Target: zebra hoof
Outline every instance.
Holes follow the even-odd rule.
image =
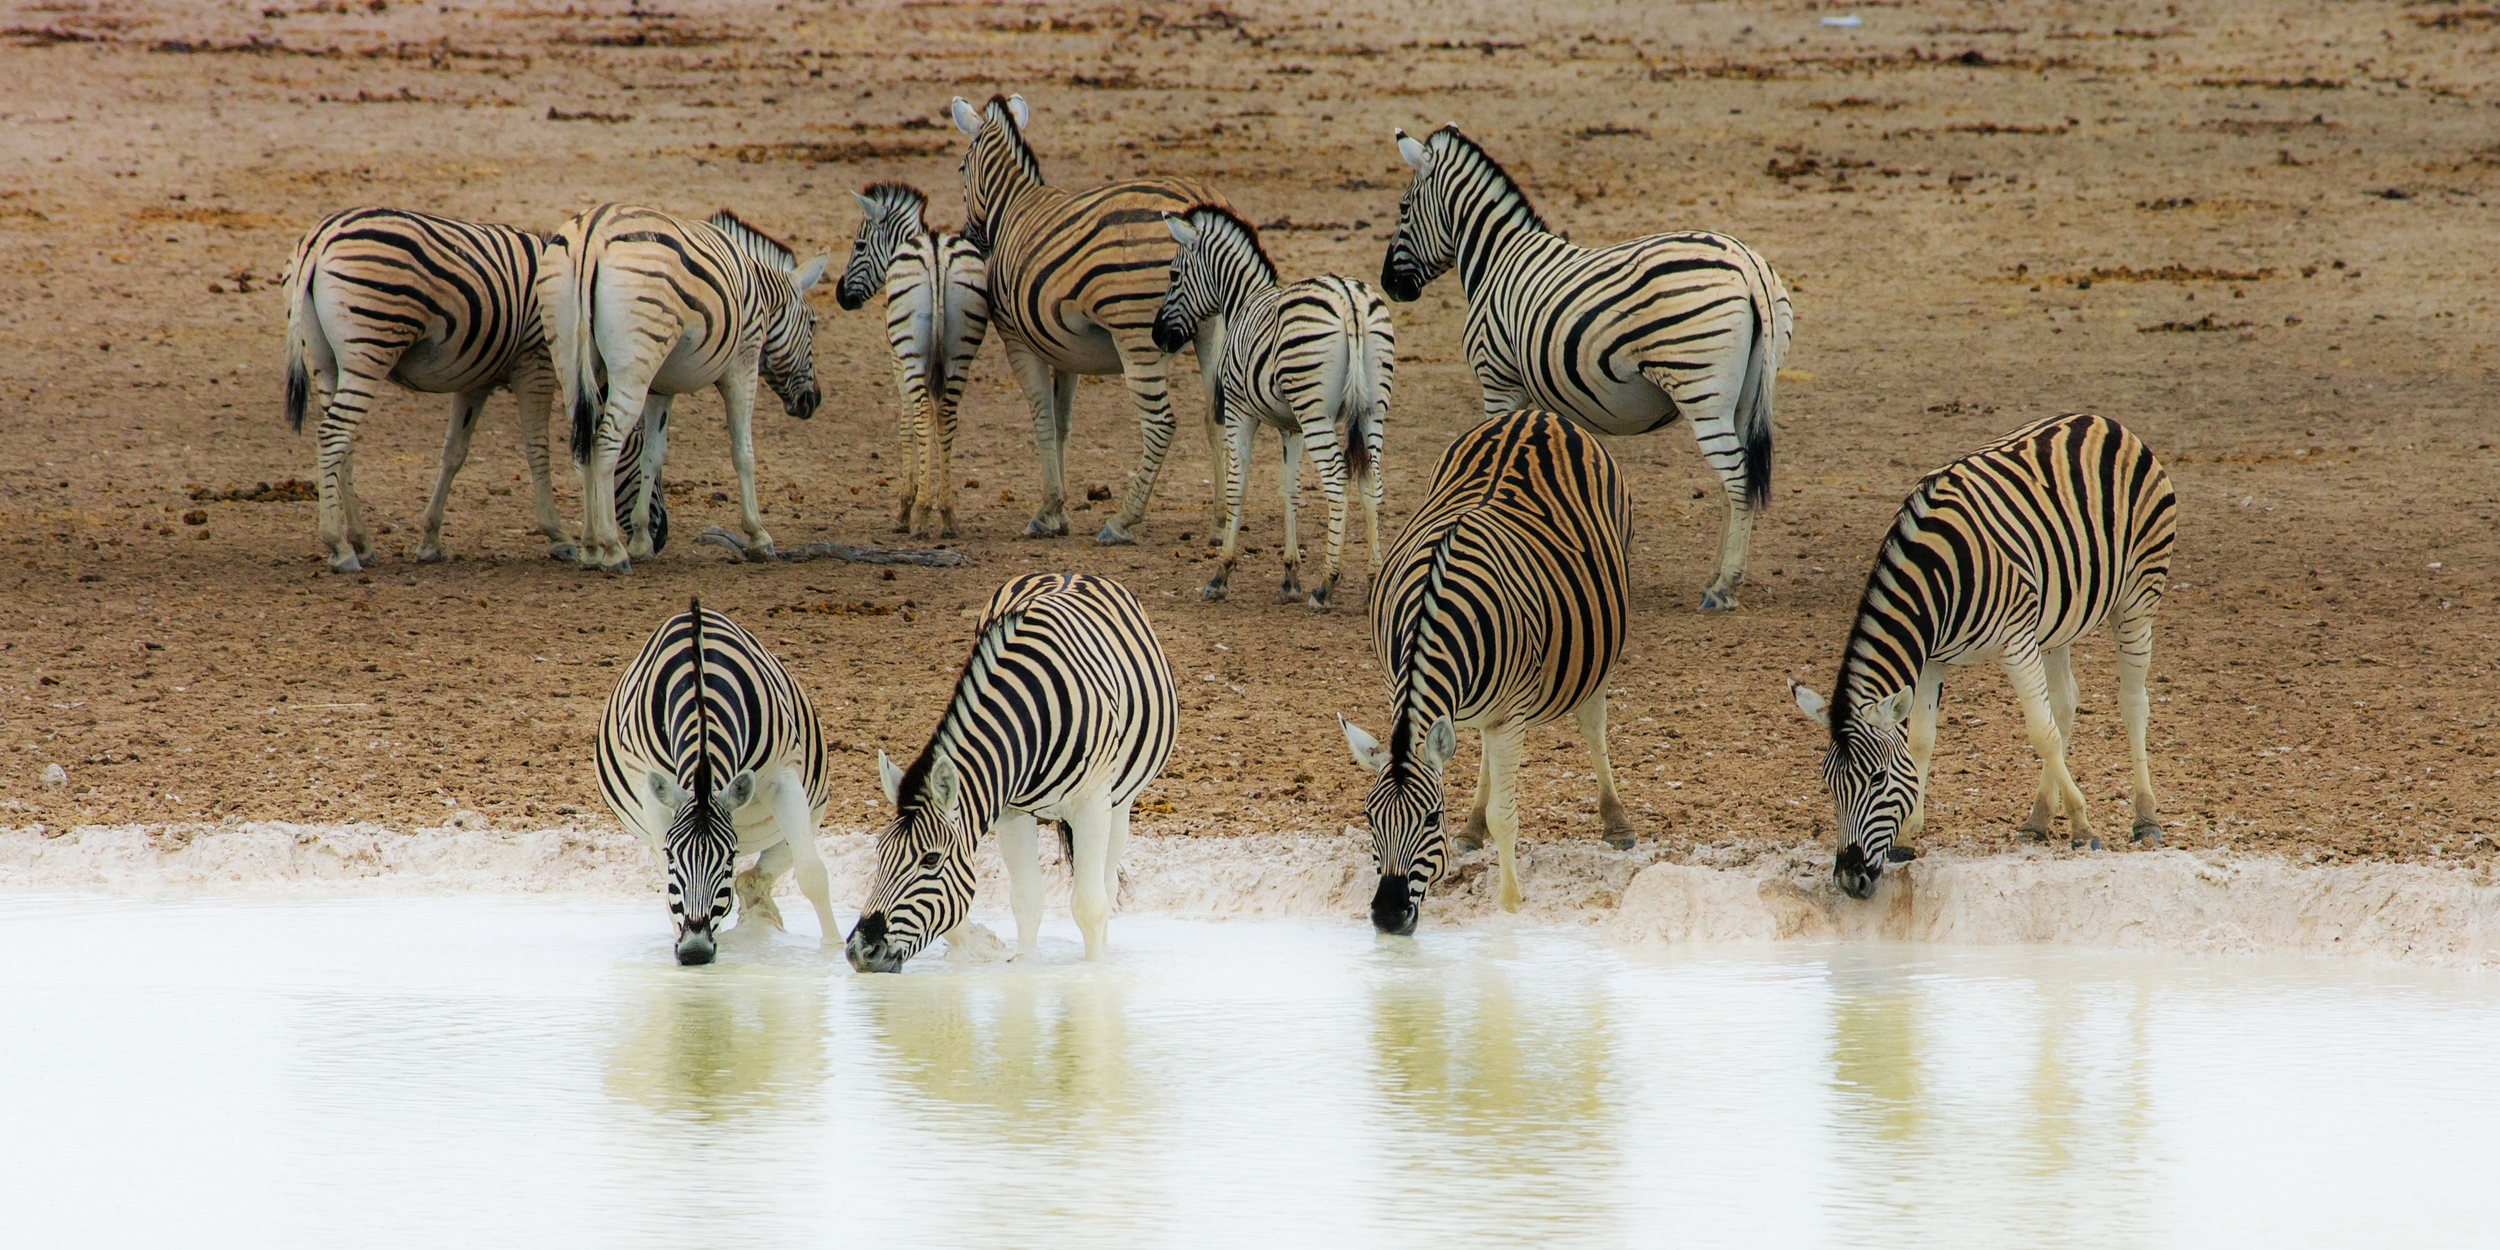
[[[1481,836],[1462,832],[1450,838],[1451,846],[1454,853],[1462,855],[1475,853],[1483,848],[1484,842]]]
[[[1603,843],[1616,850],[1632,850],[1637,842],[1635,832],[1628,828],[1614,829],[1610,828],[1602,836]]]
[[[623,575],[630,574],[632,568],[631,559],[620,559],[613,563],[600,565],[601,571],[611,575]]]
[[[1289,578],[1280,583],[1277,602],[1290,604],[1304,601],[1304,593],[1297,580]]]
[[[328,561],[328,566],[332,572],[342,574],[360,573],[364,566],[354,554],[331,556]]]
[[[1029,520],[1023,532],[1026,538],[1045,538],[1063,536],[1069,531],[1064,519],[1055,523],[1042,517],[1037,516]]]
[[[564,562],[577,562],[577,549],[575,544],[569,542],[551,545],[547,553],[549,559]]]
[[[2076,838],[2070,839],[2070,849],[2076,850],[2089,849],[2093,851],[2100,851],[2104,849],[2101,839],[2096,836],[2085,838]]]
[[[1706,612],[1734,610],[1741,606],[1732,591],[1710,590],[1704,593],[1701,602],[1701,610]]]
[[[1228,591],[1228,584],[1221,579],[1215,579],[1205,584],[1201,589],[1202,600],[1208,602],[1217,602],[1226,598]]]
[[[772,544],[768,542],[744,549],[742,554],[745,561],[753,563],[768,563],[776,558],[776,551]]]
[[[1094,541],[1098,545],[1131,545],[1134,540],[1128,532],[1114,524],[1107,523],[1096,535]]]
[[[2131,839],[2135,842],[2154,847],[2164,845],[2160,825],[2156,820],[2146,818],[2135,821],[2131,833]]]
[[[1305,602],[1308,609],[1314,612],[1327,612],[1331,607],[1329,591],[1324,587],[1313,591]]]

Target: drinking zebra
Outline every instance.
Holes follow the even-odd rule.
[[[816,316],[804,293],[822,277],[829,256],[799,266],[791,249],[722,210],[703,223],[686,222],[646,208],[608,204],[577,214],[550,241],[546,286],[554,369],[572,428],[572,452],[582,480],[585,520],[577,557],[582,565],[622,572],[657,549],[646,529],[629,523],[630,541],[615,520],[619,454],[630,430],[641,429],[639,489],[653,494],[666,456],[666,420],[672,397],[712,385],[724,401],[749,559],[769,558],[773,544],[761,524],[755,488],[751,420],[759,374],[793,417],[809,418],[819,402],[811,358]]]
[[[1997,660],[2015,688],[2043,772],[2024,830],[2044,840],[2062,801],[2075,847],[2093,843],[2085,796],[2068,770],[2065,753],[2078,697],[2069,659],[2073,641],[2106,621],[2115,635],[2121,709],[2132,755],[2133,839],[2158,845],[2160,830],[2146,747],[2148,670],[2153,628],[2175,539],[2176,498],[2164,468],[2134,435],[2107,417],[2073,413],[2034,422],[1925,476],[1906,499],[1877,553],[1829,702],[1791,681],[1796,703],[1831,735],[1822,765],[1840,827],[1834,881],[1854,898],[1871,894],[1898,838],[1916,837],[1925,819],[1923,786],[1932,753],[1944,667]]]
[[[551,558],[573,559],[573,540],[558,516],[551,485],[547,427],[551,397],[555,389],[537,291],[543,245],[538,235],[508,226],[460,221],[411,211],[366,207],[337,212],[306,233],[293,253],[286,281],[288,309],[285,412],[291,428],[300,433],[307,410],[317,405],[319,533],[334,572],[358,572],[374,556],[353,481],[352,443],[384,380],[421,392],[455,395],[416,557],[425,563],[444,560],[441,531],[452,482],[465,462],[476,420],[494,389],[509,388],[516,398],[539,530],[549,541]],[[649,501],[654,532],[664,535],[667,516],[658,491]]]
[[[1023,137],[1030,113],[1021,96],[993,99],[980,111],[958,96],[951,115],[970,140],[963,163],[968,211],[964,234],[986,253],[992,322],[1033,414],[1043,478],[1041,505],[1024,532],[1033,537],[1067,534],[1064,461],[1078,376],[1121,373],[1143,427],[1143,456],[1117,513],[1095,536],[1099,544],[1127,543],[1146,508],[1176,426],[1168,388],[1169,358],[1153,337],[1153,320],[1175,245],[1161,218],[1196,204],[1225,202],[1212,189],[1191,179],[1131,179],[1075,194],[1045,186],[1037,159]],[[1211,415],[1217,349],[1223,340],[1220,317],[1201,322],[1196,342]],[[1210,419],[1205,426],[1211,463],[1222,463],[1221,433]],[[1220,500],[1211,515],[1220,523]]]
[[[1500,905],[1518,909],[1516,775],[1526,730],[1573,716],[1592,757],[1606,842],[1627,849],[1635,838],[1614,787],[1605,739],[1606,681],[1620,654],[1627,628],[1626,555],[1628,504],[1615,461],[1589,432],[1556,414],[1525,411],[1489,418],[1454,442],[1441,458],[1430,493],[1389,553],[1386,572],[1370,587],[1369,614],[1375,651],[1390,686],[1392,718],[1387,746],[1340,716],[1340,723],[1357,763],[1378,774],[1364,801],[1380,878],[1370,912],[1381,932],[1411,934],[1428,886],[1440,878],[1447,852],[1442,772],[1457,750],[1456,729],[1481,730],[1482,764],[1462,850],[1474,849],[1489,827],[1498,851]]]
[[[1193,339],[1205,318],[1220,317],[1226,329],[1213,398],[1212,421],[1225,432],[1221,564],[1203,591],[1208,600],[1223,598],[1238,557],[1242,505],[1254,432],[1262,422],[1279,430],[1284,441],[1279,485],[1284,499],[1284,602],[1302,598],[1296,516],[1299,466],[1306,447],[1319,470],[1330,511],[1324,579],[1307,600],[1312,609],[1327,608],[1339,577],[1350,481],[1362,491],[1373,572],[1381,558],[1379,456],[1395,361],[1395,339],[1385,301],[1368,284],[1331,274],[1282,286],[1251,225],[1220,205],[1201,205],[1166,220],[1180,247],[1172,262],[1168,288],[1153,325],[1157,347],[1174,352]]]
[[[896,816],[878,838],[878,874],[846,949],[857,970],[891,972],[962,920],[974,896],[973,852],[984,833],[994,833],[1007,866],[1020,946],[1030,952],[1037,942],[1041,903],[1037,820],[1064,821],[1073,873],[1072,908],[1089,960],[1102,957],[1133,800],[1157,775],[1172,751],[1178,704],[1169,665],[1139,603],[1120,582],[1088,574],[1030,574],[1008,582],[993,595],[948,705],[926,745],[907,769],[879,756],[881,782]]]
[[[1702,596],[1704,610],[1737,607],[1734,590],[1744,576],[1753,512],[1767,503],[1773,456],[1773,400],[1777,370],[1790,339],[1792,321],[1787,291],[1769,265],[1738,240],[1705,231],[1655,235],[1592,250],[1573,246],[1546,226],[1510,175],[1452,123],[1420,143],[1398,130],[1397,149],[1415,173],[1401,201],[1399,224],[1384,260],[1382,285],[1392,299],[1411,302],[1431,280],[1456,266],[1469,304],[1462,339],[1489,413],[1532,405],[1549,408],[1610,436],[1646,433],[1685,417],[1706,460],[1722,479],[1727,511],[1715,574]]]
[[[779,925],[770,897],[773,880],[792,864],[829,945],[836,932],[826,870],[813,838],[829,799],[825,750],[812,702],[767,648],[723,614],[703,609],[698,600],[660,626],[621,676],[605,707],[596,744],[597,779],[609,809],[663,859],[677,958],[683,964],[708,964],[717,951],[717,935],[736,895],[742,924],[758,918]],[[756,868],[732,881],[733,859],[748,852],[760,854]]]
[[[856,194],[863,212],[850,259],[836,289],[836,299],[845,310],[857,310],[881,285],[886,297],[888,338],[902,401],[900,427],[905,473],[895,529],[917,537],[957,535],[950,461],[956,410],[969,369],[988,328],[989,309],[983,257],[966,238],[930,230],[924,221],[925,194],[903,183],[879,182]]]

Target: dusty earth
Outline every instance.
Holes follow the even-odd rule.
[[[1205,463],[1194,382],[1180,385],[1185,430],[1136,547],[1015,538],[1038,489],[1027,416],[992,346],[963,407],[964,568],[743,567],[688,539],[732,513],[717,401],[693,397],[673,424],[677,542],[625,578],[550,565],[533,533],[508,400],[497,400],[453,501],[445,566],[409,560],[447,402],[394,395],[366,427],[359,475],[387,557],[361,577],[323,570],[310,503],[285,499],[314,452],[280,420],[281,271],[296,233],[334,208],[374,202],[549,227],[583,205],[626,198],[694,214],[725,204],[815,250],[847,247],[859,183],[911,179],[951,222],[961,200],[947,98],[1022,91],[1051,177],[1071,187],[1151,170],[1213,179],[1256,222],[1286,271],[1376,274],[1404,179],[1388,131],[1457,119],[1520,175],[1554,223],[1584,241],[1690,226],[1736,233],[1773,261],[1795,292],[1797,335],[1780,383],[1778,485],[1738,613],[1696,611],[1721,517],[1684,431],[1613,444],[1636,487],[1635,643],[1615,686],[1614,758],[1642,832],[1671,857],[1719,863],[1830,836],[1811,727],[1787,704],[1783,676],[1827,686],[1872,547],[1916,475],[2018,421],[2083,408],[2126,420],[2167,460],[2183,502],[2180,563],[2157,637],[2156,771],[2173,846],[2275,850],[2299,859],[2488,860],[2500,830],[2494,665],[2500,662],[2500,425],[2492,415],[2500,11],[2458,3],[1401,4],[1345,7],[936,3],[198,4],[39,0],[0,17],[0,270],[10,348],[0,359],[0,825],[365,820],[408,829],[472,811],[497,828],[605,821],[588,770],[597,701],[651,626],[698,590],[782,650],[842,745],[834,826],[874,821],[874,753],[923,741],[987,592],[1011,574],[1063,567],[1118,575],[1154,610],[1190,709],[1176,757],[1140,817],[1149,832],[1332,831],[1359,817],[1360,783],[1332,717],[1382,718],[1363,616],[1266,602],[1279,529],[1270,468],[1253,487],[1253,555],[1232,602],[1203,604]],[[841,314],[827,297],[817,354],[828,403],[811,423],[758,415],[770,525],[781,542],[889,542],[895,409],[877,311]],[[1929,843],[1973,852],[2011,842],[2036,772],[2002,677],[1971,669],[1950,684]],[[1398,314],[1402,358],[1387,461],[1391,518],[1403,518],[1439,450],[1479,412],[1457,345],[1462,296],[1447,278]],[[1531,839],[1594,839],[1585,757],[1564,728],[1537,734],[1523,786]],[[2124,759],[2106,647],[2087,644],[2078,764],[2105,828],[2124,829]],[[1136,463],[1136,424],[1115,381],[1082,388],[1072,482],[1117,488]]]

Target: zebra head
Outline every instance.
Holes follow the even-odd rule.
[[[1041,186],[1043,179],[1038,162],[1022,134],[1030,123],[1030,108],[1021,96],[994,97],[979,111],[961,97],[954,97],[949,113],[960,131],[970,139],[960,165],[965,187],[966,218],[961,236],[986,255],[992,251],[993,218],[1010,194],[1023,185]]]
[[[788,415],[804,420],[810,418],[821,400],[814,376],[812,351],[817,315],[804,296],[822,278],[829,264],[829,255],[816,257],[801,268],[789,246],[743,222],[726,208],[707,219],[752,260],[768,298],[777,297],[778,306],[764,335],[760,363],[761,377],[781,399]]]
[[[738,772],[725,787],[715,790],[711,783],[712,765],[698,755],[691,790],[666,772],[652,769],[645,778],[650,795],[669,816],[663,845],[667,872],[666,897],[675,932],[675,956],[682,965],[709,964],[717,952],[717,934],[733,903],[733,863],[737,846],[732,814],[752,799],[757,784],[752,770]]]
[[[1377,775],[1364,800],[1380,877],[1371,908],[1372,921],[1379,932],[1405,935],[1413,933],[1428,886],[1440,879],[1447,849],[1441,772],[1456,750],[1455,728],[1447,715],[1438,716],[1427,728],[1419,731],[1403,709],[1387,749],[1341,715],[1340,724],[1356,762]]]
[[[905,245],[925,235],[925,194],[905,183],[878,182],[855,194],[863,213],[850,256],[835,292],[837,301],[844,310],[856,310],[884,286],[890,265]]]
[[[1275,286],[1275,269],[1260,244],[1255,228],[1222,206],[1202,204],[1164,218],[1179,247],[1171,263],[1165,296],[1152,326],[1155,345],[1164,352],[1175,353],[1195,339],[1202,321],[1227,311],[1243,293],[1262,284]]]
[[[1823,697],[1791,681],[1791,691],[1800,710],[1830,732],[1831,742],[1822,760],[1822,774],[1833,799],[1840,843],[1834,866],[1834,884],[1855,899],[1870,897],[1889,859],[1896,834],[1917,802],[1920,784],[1917,768],[1908,748],[1905,725],[1911,690],[1899,690],[1867,707],[1850,709],[1836,717]]]
[[[878,874],[869,898],[846,944],[846,957],[859,972],[898,972],[907,960],[955,926],[967,912],[974,896],[973,834],[960,814],[961,774],[952,761],[932,748],[907,772],[880,753],[879,766],[883,789],[897,814],[878,839]]]
[[[1400,156],[1414,173],[1400,201],[1399,221],[1384,260],[1381,287],[1392,300],[1408,303],[1418,298],[1425,286],[1461,262],[1462,235],[1480,245],[1492,228],[1503,225],[1547,229],[1515,182],[1493,158],[1460,132],[1453,121],[1419,142],[1401,129],[1394,132]],[[1473,269],[1461,275],[1472,280]]]

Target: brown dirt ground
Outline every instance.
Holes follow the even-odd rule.
[[[313,449],[279,420],[280,272],[296,233],[333,208],[376,202],[548,227],[591,202],[629,198],[695,214],[723,203],[818,250],[848,243],[853,185],[900,176],[960,204],[947,98],[1017,89],[1036,104],[1035,142],[1062,185],[1155,170],[1214,179],[1267,233],[1286,271],[1375,274],[1404,180],[1388,131],[1458,118],[1514,168],[1556,224],[1587,241],[1686,226],[1736,233],[1774,261],[1796,294],[1797,334],[1780,390],[1777,503],[1759,535],[1743,612],[1697,613],[1720,513],[1685,432],[1614,444],[1636,488],[1635,642],[1617,682],[1613,744],[1628,803],[1670,854],[1718,857],[1830,836],[1811,729],[1785,701],[1783,675],[1827,685],[1872,545],[1917,474],[2023,419],[2086,408],[2127,420],[2167,459],[2182,497],[2181,558],[2157,642],[2156,769],[2174,844],[2360,858],[2486,857],[2500,828],[2493,717],[2500,463],[2491,399],[2500,22],[2457,4],[1868,3],[1859,29],[1823,28],[1814,3],[1457,5],[1418,22],[1410,9],[908,3],[192,4],[45,0],[0,19],[0,247],[10,348],[0,359],[0,821],[372,820],[412,828],[469,808],[509,826],[600,814],[587,763],[598,699],[649,628],[696,590],[780,647],[842,744],[835,824],[870,822],[876,747],[905,754],[926,735],[986,593],[1011,573],[1061,567],[1117,574],[1154,608],[1190,713],[1142,827],[1170,832],[1332,828],[1358,818],[1360,783],[1331,718],[1382,716],[1362,615],[1265,603],[1278,527],[1271,477],[1256,483],[1243,594],[1204,605],[1202,445],[1187,431],[1135,548],[1015,539],[1037,487],[1025,410],[991,347],[965,405],[959,452],[971,568],[743,567],[691,542],[731,483],[712,397],[690,398],[674,423],[679,542],[625,579],[549,565],[531,532],[508,400],[497,401],[453,501],[447,566],[408,561],[446,401],[397,395],[366,426],[360,474],[387,558],[362,577],[323,571],[309,502],[192,502],[188,491],[309,476]],[[895,405],[876,312],[838,313],[829,302],[817,354],[829,401],[811,424],[760,414],[757,439],[779,540],[887,541]],[[1929,841],[1973,850],[2010,841],[2036,773],[2003,679],[1974,669],[1951,684]],[[1439,449],[1479,411],[1456,341],[1462,298],[1448,279],[1398,313],[1403,357],[1388,453],[1391,517],[1403,518]],[[1523,786],[1530,837],[1594,836],[1584,756],[1562,727],[1537,734]],[[2124,758],[2106,649],[2087,645],[2078,764],[2105,828],[2123,829]],[[1136,461],[1135,424],[1114,381],[1083,387],[1072,481],[1117,487]]]

